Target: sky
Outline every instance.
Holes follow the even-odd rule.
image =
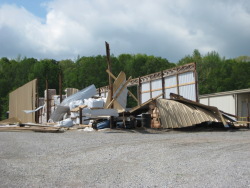
[[[116,56],[127,53],[132,54],[140,53],[165,58],[172,62],[177,62],[187,55],[192,55],[194,49],[198,49],[200,53],[204,55],[212,51],[216,51],[223,57],[228,59],[244,55],[250,56],[250,0],[151,0],[76,0],[72,1],[66,0],[0,0],[0,57],[16,58],[21,55],[23,57],[33,57],[38,59],[51,58],[56,60],[69,59],[73,60],[80,56],[106,55],[105,40],[110,44],[111,54]]]

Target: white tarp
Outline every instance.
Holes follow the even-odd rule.
[[[84,99],[84,104],[88,106],[90,108],[103,108],[104,106],[104,99],[94,99],[90,98],[88,99]]]
[[[69,104],[69,106],[70,110],[71,110],[79,106],[84,104],[82,100],[77,100],[75,101],[71,101]],[[85,99],[84,98],[84,100],[85,100]]]
[[[86,88],[85,88],[82,90],[72,95],[65,99],[64,100],[61,104],[61,106],[69,106],[69,103],[73,101],[82,100],[89,98],[90,98],[95,95],[96,95],[96,89],[95,85],[91,84],[93,85],[91,85]]]
[[[34,110],[23,110],[24,112],[28,114],[29,113],[35,112],[43,108],[45,105],[41,106]]]
[[[83,108],[83,112],[82,110],[84,116],[91,117],[107,116],[111,116],[118,117],[119,115],[117,110],[115,109],[93,109],[85,108],[84,110]]]
[[[54,122],[56,122],[62,120],[65,114],[69,112],[70,110],[68,106],[64,106],[58,105],[56,109],[51,115],[50,119]]]
[[[69,118],[61,121],[58,122],[60,123],[56,126],[63,127],[72,127],[74,125],[72,120]]]

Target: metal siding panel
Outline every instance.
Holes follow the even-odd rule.
[[[226,96],[220,96],[214,97],[210,97],[210,106],[214,106],[218,108],[218,109],[231,114],[235,114],[235,100],[233,96],[234,95],[228,95]]]
[[[151,82],[152,88],[152,90],[158,89],[162,89],[162,80],[160,79],[156,80],[154,80]]]
[[[142,93],[142,100],[141,98],[142,101],[141,102],[143,103],[149,100],[150,98],[150,93]]]
[[[179,89],[180,95],[187,99],[195,101],[196,100],[195,89],[195,84],[191,84],[193,85],[180,86]]]
[[[193,72],[188,72],[180,74],[179,75],[178,80],[179,78],[179,84],[184,84],[188,83],[195,82],[195,77]]]
[[[150,91],[149,93],[150,89],[150,83],[148,82],[146,83],[142,83],[141,90],[142,94],[141,95],[141,103],[143,103],[150,99]],[[142,93],[145,92],[147,93]]]
[[[152,98],[153,98],[161,94],[162,94],[162,90],[158,90],[160,91],[156,91],[152,92]],[[159,98],[163,98],[161,97],[163,96],[159,97]]]
[[[165,87],[170,87],[178,85],[177,84],[176,75],[172,76],[170,76],[165,78]]]
[[[146,83],[142,83],[141,88],[141,92],[149,91],[150,89],[150,83],[148,82]]]

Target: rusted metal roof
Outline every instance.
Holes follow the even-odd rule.
[[[178,128],[192,126],[196,124],[199,124],[203,122],[213,121],[214,122],[220,122],[224,121],[221,118],[220,113],[216,107],[211,107],[197,103],[192,101],[182,100],[173,100],[161,99],[157,99],[156,101],[156,105],[159,109],[161,119],[161,123],[163,128]]]

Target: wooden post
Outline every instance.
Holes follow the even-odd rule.
[[[247,120],[249,123],[250,119],[250,116],[249,111],[250,113],[249,107],[249,103],[247,98],[247,102],[246,100],[247,104],[246,102],[247,106]],[[248,122],[247,127],[250,128],[250,123],[249,124]]]
[[[139,79],[137,89],[137,94],[138,98],[137,96],[138,100],[138,104],[139,106],[142,102],[142,98],[141,94],[142,96],[141,89],[141,80],[139,76],[138,81]]]
[[[165,80],[163,76],[163,71],[161,71],[162,87],[162,91],[163,95],[162,98],[165,98]]]
[[[82,109],[84,108],[79,107],[79,112],[80,120],[80,124],[83,124],[82,119]]]
[[[99,96],[101,96],[101,89],[99,87],[98,90]]]
[[[150,99],[152,99],[152,82],[151,77],[149,82],[150,90]]]
[[[179,88],[179,74],[177,72],[176,76],[177,90],[177,94],[180,95]]]
[[[37,78],[36,87],[36,97],[35,95],[36,99],[36,108],[40,107],[39,106],[39,99],[38,84],[38,80]],[[39,123],[39,118],[40,112],[39,114],[40,110],[39,110],[35,112],[35,122],[38,123]]]
[[[196,98],[196,102],[199,102],[199,98],[198,87],[198,82],[197,69],[197,65],[195,61],[195,69],[193,73],[195,77],[195,84]]]
[[[60,104],[62,101],[62,72],[60,68],[59,77],[59,90],[60,100]]]
[[[110,56],[110,50],[109,45],[106,41],[105,43],[106,49],[107,61],[109,73],[110,72],[112,73],[111,65]],[[112,101],[113,97],[113,87],[112,78],[110,74],[109,75],[109,83],[110,97],[110,101]],[[110,127],[112,130],[113,126],[113,116],[111,116],[110,119]],[[110,107],[113,108],[113,105]]]
[[[46,109],[47,114],[46,112],[46,119],[48,123],[49,117],[49,98],[48,94],[49,96],[48,87],[49,87],[48,84],[48,79],[46,79],[46,103],[47,111]]]

